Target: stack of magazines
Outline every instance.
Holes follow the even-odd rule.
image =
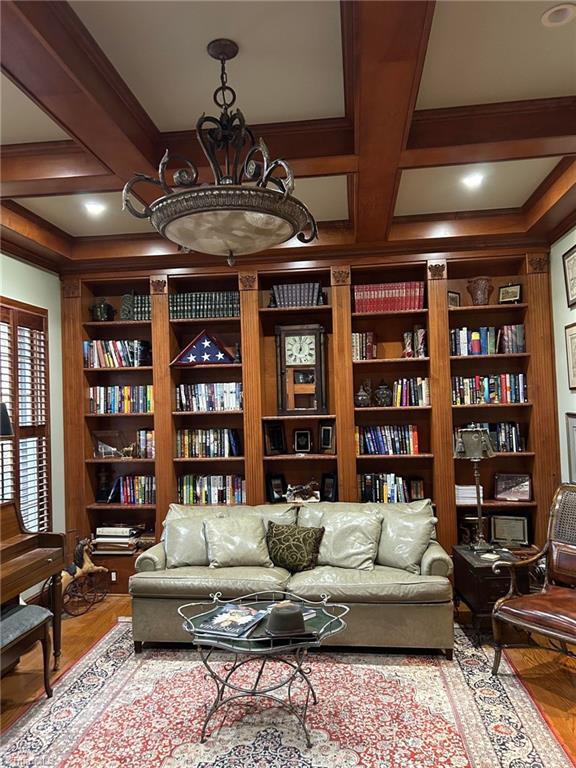
[[[268,613],[267,609],[255,609],[250,606],[231,603],[225,605],[210,617],[194,628],[194,635],[205,635],[229,637],[242,637],[247,635]]]

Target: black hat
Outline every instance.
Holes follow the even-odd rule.
[[[300,605],[287,601],[285,601],[272,607],[267,620],[266,628],[266,632],[271,635],[278,636],[288,636],[301,634],[305,632],[305,627],[303,613]]]

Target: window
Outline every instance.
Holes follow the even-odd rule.
[[[16,499],[26,528],[32,531],[46,531],[51,529],[49,427],[47,310],[1,298],[0,303],[0,400],[6,404],[12,422],[14,437],[0,442],[0,460],[1,464],[0,501]]]

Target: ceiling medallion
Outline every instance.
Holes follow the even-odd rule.
[[[214,92],[213,100],[222,111],[219,118],[203,114],[197,121],[196,134],[214,176],[214,184],[198,184],[198,169],[189,158],[166,151],[159,166],[157,179],[138,172],[125,186],[123,192],[123,207],[138,219],[147,219],[162,236],[188,250],[227,257],[228,265],[233,266],[236,256],[266,250],[295,236],[305,244],[317,238],[317,225],[308,208],[293,196],[294,176],[285,160],[271,160],[268,148],[263,140],[256,141],[240,110],[229,111],[236,101],[236,92],[227,84],[226,61],[237,56],[238,46],[233,40],[219,39],[208,44],[208,54],[221,62],[220,86]],[[133,205],[131,194],[137,183],[149,183],[160,187],[165,194],[141,210]],[[167,166],[175,160],[186,165],[171,173]]]

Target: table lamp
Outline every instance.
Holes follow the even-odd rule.
[[[480,489],[480,476],[479,465],[481,460],[492,457],[494,454],[487,429],[479,427],[457,428],[454,456],[457,459],[466,459],[472,462],[474,471],[477,511],[476,532],[470,545],[471,549],[479,553],[490,551],[492,546],[484,538],[482,503]]]

